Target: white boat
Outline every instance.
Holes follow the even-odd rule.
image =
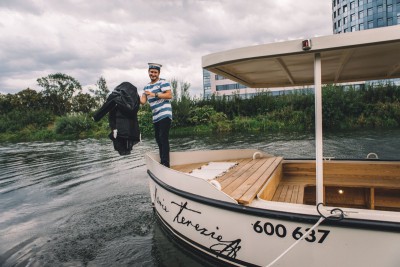
[[[203,67],[213,72],[252,87],[270,87],[315,85],[316,133],[316,160],[293,160],[251,149],[171,152],[171,169],[161,165],[157,154],[149,153],[145,155],[149,176],[151,197],[156,215],[165,229],[186,246],[207,257],[233,266],[400,266],[400,161],[366,160],[345,160],[325,159],[323,155],[322,124],[321,84],[360,81],[400,77],[400,26],[388,27],[330,36],[316,37],[309,40],[296,40],[243,48],[203,56]]]

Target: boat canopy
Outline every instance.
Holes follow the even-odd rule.
[[[400,78],[400,25],[395,26],[386,27],[327,36],[315,37],[307,40],[295,40],[266,44],[235,49],[203,56],[202,61],[203,68],[247,86],[255,88],[264,88],[314,85],[314,55],[319,52],[321,59],[321,84],[338,83],[395,78]]]
[[[335,35],[318,37],[310,39],[288,41],[235,49],[207,55],[202,58],[203,68],[250,87],[261,88],[297,86],[314,85],[315,99],[315,137],[316,145],[315,149],[316,165],[316,203],[323,203],[324,196],[323,183],[323,145],[322,122],[322,84],[351,82],[382,79],[400,78],[400,25]]]

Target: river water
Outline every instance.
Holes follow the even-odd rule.
[[[0,150],[0,266],[213,266],[178,246],[160,229],[151,208],[147,174],[143,155],[150,151],[157,151],[155,142],[151,137],[136,145],[130,156],[119,156],[107,139],[97,140],[90,139],[75,141],[2,144]],[[223,136],[201,136],[178,138],[171,138],[171,151],[206,149],[253,148],[288,158],[315,158],[313,135],[280,135],[232,134]],[[386,132],[372,131],[345,133],[329,133],[324,138],[324,156],[352,159],[365,158],[368,153],[375,152],[381,159],[400,160],[400,130],[391,130]]]

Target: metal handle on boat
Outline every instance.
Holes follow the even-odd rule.
[[[257,157],[258,155],[261,159],[262,155],[262,153],[260,152],[256,152],[254,153],[252,158],[253,158],[254,161]]]
[[[222,188],[220,183],[218,181],[214,180],[210,180],[209,183],[213,185],[215,187],[216,187],[220,192]]]
[[[367,159],[379,159],[378,155],[375,153],[369,153],[366,158]]]

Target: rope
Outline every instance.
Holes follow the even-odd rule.
[[[335,208],[330,211],[331,215],[327,217],[322,214],[319,209],[320,205],[323,205],[323,203],[318,203],[317,207],[317,211],[321,217],[319,219],[316,224],[310,228],[307,232],[287,249],[280,255],[274,260],[269,264],[265,267],[270,267],[274,264],[280,259],[284,256],[294,247],[302,240],[309,235],[310,231],[311,232],[322,223],[325,219],[329,220],[338,221],[343,219],[344,217],[344,211],[339,208]],[[340,213],[338,217],[337,214],[332,214],[337,211],[341,212]]]

